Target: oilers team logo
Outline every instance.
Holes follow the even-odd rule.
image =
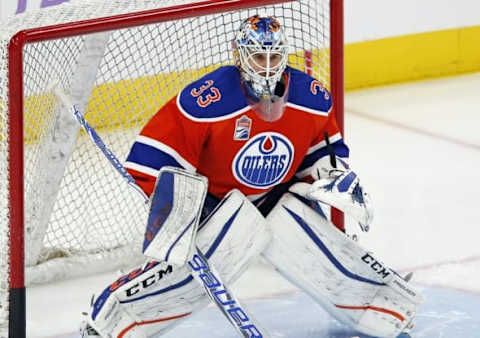
[[[247,186],[254,188],[261,188],[266,189],[280,182],[287,174],[291,166],[294,155],[294,149],[290,141],[286,137],[281,134],[272,132],[267,132],[256,135],[241,148],[235,157],[232,164],[232,170],[235,177],[238,181]]]

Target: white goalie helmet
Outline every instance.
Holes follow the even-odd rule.
[[[274,121],[280,118],[283,112],[288,92],[288,76],[285,72],[288,58],[288,46],[284,30],[275,17],[262,17],[255,15],[243,21],[236,35],[233,45],[235,62],[241,73],[242,85],[248,102],[257,113],[266,121]]]

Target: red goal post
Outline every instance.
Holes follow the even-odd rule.
[[[86,157],[81,133],[75,128],[73,134],[62,136],[71,144],[66,161],[58,160],[56,155],[46,159],[44,154],[65,154],[64,145],[55,144],[63,127],[61,107],[48,92],[48,82],[60,79],[61,85],[77,95],[86,111],[87,119],[93,120],[111,146],[124,139],[130,139],[113,151],[123,156],[139,128],[157,108],[183,86],[218,65],[228,62],[225,55],[213,50],[222,46],[229,47],[228,41],[217,41],[231,36],[233,24],[258,10],[262,14],[276,15],[285,23],[295,45],[289,60],[291,66],[308,71],[325,83],[332,93],[338,124],[343,132],[343,0],[309,0],[291,1],[269,0],[213,0],[197,2],[158,0],[158,8],[143,9],[132,5],[141,1],[131,0],[126,8],[109,8],[100,1],[86,0],[22,15],[12,20],[6,32],[4,27],[0,72],[0,76],[9,80],[0,82],[0,206],[1,242],[4,247],[0,264],[1,283],[9,288],[0,292],[0,336],[25,337],[25,286],[32,267],[31,282],[42,282],[60,276],[60,272],[51,273],[49,269],[60,260],[81,257],[77,263],[86,269],[95,265],[91,260],[99,259],[101,265],[111,252],[129,244],[127,240],[139,234],[137,225],[127,225],[137,231],[100,243],[101,249],[94,247],[102,236],[109,237],[113,231],[105,215],[122,203],[141,205],[132,197],[122,197],[125,192],[111,193],[118,186],[110,181],[110,176],[97,166],[103,159]],[[185,56],[169,51],[155,61],[162,66],[163,59],[182,60],[176,67],[158,70],[161,76],[149,73],[156,64],[142,56],[157,48],[155,55],[162,53],[161,48],[177,48],[177,41],[182,41]],[[87,42],[84,36],[94,36],[92,50],[104,47],[95,60],[87,59],[81,66]],[[188,29],[204,34],[199,51],[189,44]],[[142,220],[145,215],[118,209],[119,218],[111,222],[117,223],[129,217]],[[76,215],[93,193],[84,193],[85,185],[95,185],[95,195],[103,193]],[[336,224],[343,224],[343,216],[334,211],[331,216]],[[82,12],[101,7],[92,18]],[[158,91],[163,93],[140,103],[136,102]],[[89,80],[83,77],[92,67],[97,67]],[[128,109],[139,109],[143,114],[131,116]],[[160,35],[166,32],[174,37],[171,41]],[[85,235],[98,230],[92,240]],[[140,45],[146,34],[152,39]],[[103,172],[96,182],[93,177],[97,172]],[[51,171],[60,173],[58,179],[50,175]],[[111,202],[111,194],[122,198]],[[43,196],[44,189],[56,187]],[[104,37],[101,32],[116,32]],[[78,226],[86,228],[78,235]],[[143,67],[131,66],[138,61]],[[80,166],[87,163],[91,166],[86,169]],[[82,246],[82,241],[89,242],[86,248]],[[125,49],[132,49],[129,55],[124,53]],[[204,23],[209,31],[201,30]],[[94,114],[99,110],[107,111],[101,114]],[[49,20],[39,19],[51,15]],[[116,135],[120,129],[123,137]],[[87,171],[85,178],[79,175]],[[71,14],[73,21],[66,20]],[[84,225],[91,219],[93,224]],[[180,24],[172,28],[173,22]]]

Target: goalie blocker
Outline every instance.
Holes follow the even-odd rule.
[[[364,334],[379,337],[396,337],[403,332],[407,332],[411,329],[419,305],[422,301],[422,296],[411,285],[382,263],[372,254],[361,247],[330,223],[321,215],[290,193],[286,193],[266,218],[273,237],[263,256],[286,278],[307,293],[326,310],[339,321]]]

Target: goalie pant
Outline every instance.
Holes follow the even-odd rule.
[[[319,213],[308,206],[291,193],[285,193],[266,219],[273,237],[263,256],[285,277],[308,294],[328,312],[338,320],[361,333],[377,337],[395,337],[411,328],[419,305],[423,300],[421,295],[409,284],[358,244],[336,228]]]
[[[149,261],[143,266],[119,278],[105,289],[94,301],[88,315],[88,323],[103,337],[142,338],[160,334],[169,330],[193,312],[202,308],[208,304],[209,300],[202,286],[193,280],[190,269],[186,266],[178,267],[163,262]],[[242,274],[266,246],[269,238],[265,219],[253,205],[238,190],[233,190],[219,204],[212,213],[202,224],[198,232],[197,241],[198,246],[218,272],[227,285],[238,279]]]

